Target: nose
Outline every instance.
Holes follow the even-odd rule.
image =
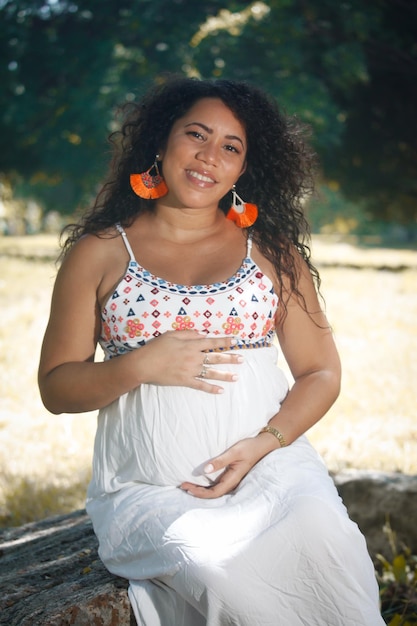
[[[211,165],[217,165],[218,157],[218,150],[216,145],[212,142],[207,142],[202,146],[201,146],[196,155],[196,158],[201,161]]]

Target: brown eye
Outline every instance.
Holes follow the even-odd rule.
[[[196,131],[188,131],[187,134],[189,136],[196,137],[194,138],[199,139],[203,140],[204,138],[202,134],[200,132]]]

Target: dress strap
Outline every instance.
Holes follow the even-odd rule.
[[[251,254],[253,240],[251,235],[249,235],[247,241],[247,246],[246,257],[249,258],[250,258]]]
[[[125,231],[119,222],[118,224],[117,222],[116,227],[117,229],[122,236],[123,241],[128,252],[130,257],[130,260],[136,262],[136,260],[129,242]]]

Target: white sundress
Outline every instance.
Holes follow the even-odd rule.
[[[235,442],[256,435],[278,410],[289,388],[283,372],[277,367],[277,348],[272,344],[278,299],[269,280],[251,258],[251,240],[241,267],[229,280],[211,285],[188,286],[173,284],[151,274],[137,263],[123,229],[118,227],[131,258],[126,272],[102,311],[102,331],[100,339],[106,358],[114,358],[167,331],[193,328],[214,337],[236,336],[245,363],[222,367],[239,371],[239,381],[225,384],[224,394],[211,394],[184,387],[143,385],[124,395],[99,412],[93,463],[93,476],[87,493],[87,509],[98,537],[100,558],[111,572],[130,580],[129,595],[138,625],[145,626],[385,626],[378,607],[378,590],[373,567],[364,539],[356,524],[351,521],[321,458],[303,435],[288,447],[271,452],[252,469],[233,493],[213,500],[199,500],[177,487],[186,480],[208,486],[210,480],[201,472],[204,465]]]

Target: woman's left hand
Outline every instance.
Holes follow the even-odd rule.
[[[263,436],[244,439],[239,441],[224,452],[210,461],[204,468],[205,472],[208,476],[212,473],[217,472],[224,469],[223,473],[219,476],[211,486],[207,487],[197,485],[193,483],[187,482],[181,484],[180,488],[186,491],[190,494],[196,497],[208,499],[217,498],[229,493],[235,489],[246,475],[254,466],[263,457],[275,447],[271,445],[273,438],[264,438]]]

